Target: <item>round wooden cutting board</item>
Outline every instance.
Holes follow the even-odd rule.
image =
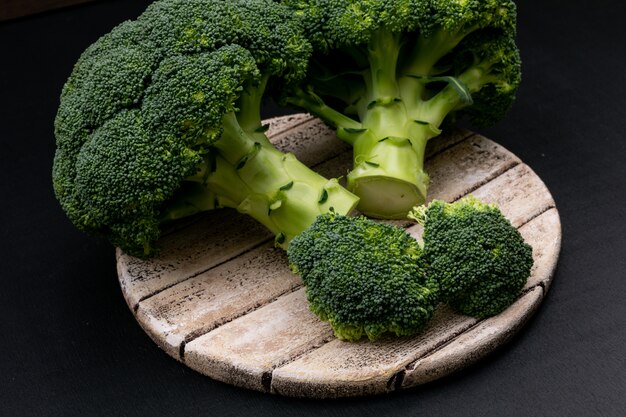
[[[480,320],[457,314],[442,306],[426,330],[417,336],[350,343],[335,339],[328,324],[320,321],[309,312],[302,281],[290,272],[285,254],[273,246],[273,236],[252,219],[229,209],[218,210],[179,224],[165,235],[160,242],[162,253],[157,259],[141,260],[118,251],[117,265],[120,283],[127,302],[142,327],[163,350],[189,367],[218,380],[241,387],[290,396],[311,397],[340,397],[382,393],[412,387],[447,375],[480,359],[504,343],[519,330],[540,304],[549,287],[559,254],[561,237],[559,215],[549,191],[538,176],[512,153],[486,138],[468,131],[459,130],[431,141],[427,153],[426,169],[432,178],[428,198],[453,201],[469,193],[484,201],[496,203],[533,248],[534,265],[525,289],[517,301],[498,316]],[[270,120],[269,136],[280,150],[292,152],[303,162],[327,177],[343,177],[351,166],[351,150],[318,120],[308,115],[299,114]],[[408,221],[396,221],[418,238],[421,232],[420,226]]]

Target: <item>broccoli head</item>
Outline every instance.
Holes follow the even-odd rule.
[[[423,240],[424,246],[424,256],[431,277],[438,282],[441,300],[460,312],[478,318],[483,318],[497,314],[510,305],[519,295],[529,276],[533,264],[532,249],[524,240],[516,228],[505,218],[496,205],[482,203],[471,195],[453,203],[436,200],[425,206],[417,207],[408,215],[424,226]]]
[[[306,79],[284,97],[285,101],[316,114],[337,130],[338,137],[354,147],[354,167],[347,177],[348,188],[360,197],[359,209],[366,215],[382,218],[404,218],[411,208],[425,201],[429,180],[424,168],[424,154],[427,141],[441,133],[441,129],[460,117],[467,116],[477,125],[490,124],[502,118],[511,105],[520,82],[520,57],[515,43],[516,7],[512,0],[472,0],[460,1],[438,0],[283,0],[302,21],[314,49]]]
[[[293,271],[301,276],[306,286],[306,294],[312,311],[323,320],[329,322],[338,338],[345,340],[354,341],[366,336],[372,341],[387,333],[401,336],[414,334],[422,330],[431,317],[439,299],[437,283],[427,275],[420,245],[402,229],[370,220],[363,217],[351,218],[333,213],[319,216],[312,226],[293,240],[288,249],[289,262]]]
[[[349,213],[358,199],[338,185],[337,181],[323,178],[296,160],[293,155],[281,153],[271,145],[264,133],[260,115],[262,97],[302,78],[305,74],[311,49],[297,21],[289,10],[268,0],[245,1],[195,0],[161,0],[154,3],[136,20],[123,23],[98,40],[81,55],[63,89],[55,124],[57,144],[53,170],[53,182],[56,195],[71,221],[82,230],[107,237],[112,243],[137,256],[152,256],[163,223],[217,207],[230,207],[251,215],[275,233],[278,243],[283,246],[331,207],[342,213]]]

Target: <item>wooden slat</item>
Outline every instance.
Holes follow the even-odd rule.
[[[281,132],[269,137],[271,142],[280,150],[285,153],[289,152],[294,154],[300,162],[308,166],[315,166],[336,156],[344,152],[349,152],[350,146],[337,139],[335,133],[325,125],[319,119],[312,119],[301,123],[300,123],[289,129],[283,129]]]
[[[473,190],[471,194],[483,202],[496,204],[506,218],[510,221],[512,225],[518,228],[542,213],[554,207],[554,202],[544,183],[534,173],[526,164],[519,164],[487,183]],[[417,224],[413,224],[406,230],[417,240],[421,240],[423,228]],[[543,242],[533,242],[540,247]],[[431,199],[439,198],[435,193]],[[471,184],[467,188],[471,188]]]
[[[181,345],[189,338],[203,334],[228,321],[271,301],[280,296],[302,285],[301,280],[290,271],[284,252],[267,244],[199,275],[167,289],[152,297],[139,303],[136,315],[141,325],[161,347],[171,355],[178,358]]]
[[[297,114],[275,117],[263,121],[264,125],[270,126],[266,132],[266,135],[271,138],[281,134],[284,132],[297,128],[303,124],[317,119],[310,115],[305,113],[297,113]]]
[[[223,326],[187,344],[185,348],[185,363],[190,367],[221,381],[236,385],[259,390],[268,390],[273,368],[325,343],[333,338],[332,330],[328,324],[321,321],[309,311],[304,288],[282,297],[277,301]]]
[[[160,241],[161,252],[160,256],[147,260],[141,260],[118,251],[118,276],[129,307],[134,310],[141,300],[147,297],[236,256],[262,243],[271,239],[271,234],[261,225],[248,216],[242,215],[231,209],[215,210],[197,222],[178,232],[167,236]]]
[[[437,199],[448,201],[453,201],[481,186],[520,163],[519,159],[509,151],[490,140],[479,135],[475,135],[426,161],[425,168],[429,174],[431,182],[428,196],[428,200]]]
[[[525,288],[530,288],[538,285],[542,285],[546,291],[549,289],[557,263],[561,245],[561,230],[560,219],[557,210],[553,208],[540,215],[519,229],[521,234],[527,243],[533,247],[533,252],[534,264],[529,278]]]
[[[470,193],[485,203],[495,203],[506,217],[515,227],[519,227],[556,204],[542,180],[525,164],[520,164]]]
[[[272,392],[293,396],[302,396],[305,392],[307,396],[324,398],[374,394],[386,392],[394,389],[394,375],[411,361],[469,329],[477,320],[456,314],[446,308],[440,307],[426,330],[414,337],[398,338],[387,338],[374,342],[364,340],[356,343],[334,340],[290,363],[273,371],[271,387]]]
[[[498,315],[482,321],[477,325],[460,335],[451,342],[427,356],[409,365],[403,375],[401,388],[407,388],[435,380],[467,366],[481,359],[506,342],[518,331],[538,307],[543,297],[543,288],[535,287],[519,299],[506,310]]]
[[[425,153],[425,158],[429,159],[438,154],[458,143],[476,134],[466,129],[456,128],[441,135],[431,139],[428,142]]]

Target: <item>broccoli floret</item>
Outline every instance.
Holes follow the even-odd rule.
[[[274,233],[279,245],[286,247],[289,241],[331,208],[343,214],[351,211],[358,199],[334,181],[323,178],[299,162],[293,155],[281,153],[270,144],[260,117],[261,98],[304,77],[311,48],[298,22],[287,8],[266,0],[245,1],[193,0],[161,0],[154,3],[136,20],[123,23],[89,47],[79,59],[63,90],[55,125],[57,145],[53,171],[55,194],[71,221],[82,230],[104,236],[127,252],[142,257],[153,255],[162,225],[169,221],[219,207],[231,207],[254,217]]]
[[[426,326],[439,302],[446,303],[457,311],[480,319],[498,314],[512,303],[519,295],[528,278],[533,261],[531,248],[495,205],[482,203],[471,195],[452,204],[436,200],[427,205],[415,207],[408,216],[424,226],[423,240],[418,242],[403,229],[361,217],[354,219],[332,212],[318,217],[312,226],[293,240],[288,249],[289,262],[293,271],[303,278],[311,311],[323,320],[329,322],[338,338],[353,341],[366,337],[374,341],[386,333],[399,336],[416,334]]]
[[[354,342],[365,336],[374,341],[386,332],[400,336],[414,334],[422,330],[431,317],[438,302],[438,284],[427,275],[421,249],[417,241],[400,228],[375,222],[364,217],[352,218],[333,213],[319,216],[312,226],[293,240],[288,249],[289,262],[293,271],[301,276],[306,286],[306,294],[312,311],[323,320],[329,322],[338,338]]]
[[[303,108],[320,117],[337,130],[337,136],[354,147],[354,167],[347,177],[348,188],[360,197],[359,209],[368,216],[383,218],[404,218],[411,208],[425,201],[429,180],[424,168],[424,154],[427,141],[441,133],[441,129],[466,114],[477,125],[490,124],[502,118],[513,102],[520,80],[520,57],[515,43],[516,7],[512,0],[471,0],[461,1],[439,0],[283,0],[303,22],[314,49],[307,77],[298,87],[285,94],[283,101]]]
[[[424,226],[423,240],[424,246],[423,254],[431,277],[438,282],[441,300],[460,312],[478,318],[496,315],[510,305],[519,295],[529,276],[533,264],[532,249],[524,240],[516,228],[505,218],[496,205],[482,203],[471,195],[453,203],[436,200],[425,206],[417,207],[408,215]]]

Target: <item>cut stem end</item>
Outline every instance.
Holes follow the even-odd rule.
[[[424,203],[426,198],[427,182],[422,182],[418,184],[400,179],[377,175],[364,176],[354,179],[348,178],[348,189],[361,198],[357,209],[365,215],[369,217],[384,219],[406,219],[407,215],[413,207]]]

